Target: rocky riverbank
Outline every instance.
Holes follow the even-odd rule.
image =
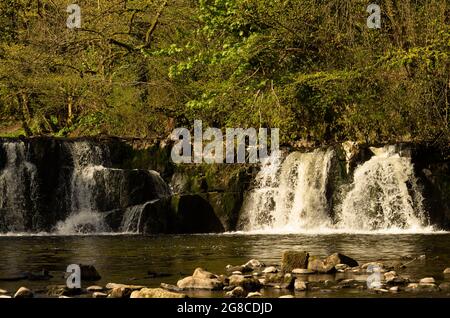
[[[0,278],[0,298],[41,298],[45,297],[60,298],[76,297],[85,298],[174,298],[197,297],[253,298],[262,297],[281,297],[286,298],[307,297],[339,297],[351,295],[355,297],[414,297],[418,296],[437,297],[450,297],[450,268],[444,268],[441,277],[411,277],[407,272],[407,268],[426,260],[425,255],[397,260],[385,261],[377,260],[362,264],[350,257],[339,253],[332,254],[323,259],[305,252],[293,251],[285,251],[282,255],[280,264],[265,264],[259,260],[253,259],[241,265],[225,265],[223,273],[212,273],[200,267],[195,269],[192,275],[183,278],[173,285],[162,282],[159,287],[151,286],[109,283],[104,286],[93,285],[78,289],[70,289],[65,285],[51,285],[32,290],[23,286],[14,291],[9,291],[1,288],[1,281],[8,278]],[[100,279],[100,275],[92,265],[82,265],[83,286],[88,281],[96,281]],[[46,271],[40,273],[28,273],[14,279],[21,280],[45,280],[53,274]]]

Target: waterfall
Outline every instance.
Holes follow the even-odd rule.
[[[103,172],[106,168],[102,165],[108,161],[108,157],[104,150],[98,145],[92,144],[88,142],[75,142],[70,145],[70,151],[73,163],[73,169],[70,192],[71,212],[68,218],[63,222],[59,222],[56,226],[56,233],[65,235],[95,232],[95,233],[108,231],[102,215],[98,212],[96,198],[95,194],[98,187],[96,176],[99,172]]]
[[[1,219],[0,226],[3,222],[6,231],[15,232],[22,232],[26,230],[27,224],[31,218],[27,216],[29,210],[34,211],[37,198],[37,190],[38,186],[36,181],[37,171],[36,167],[28,161],[27,155],[26,146],[23,142],[8,142],[3,144],[3,148],[6,154],[6,163],[2,171],[0,171],[0,215]]]
[[[392,145],[376,150],[374,156],[356,169],[354,173],[354,180],[349,191],[343,200],[338,227],[350,230],[418,230],[423,228],[427,223],[426,215],[422,204],[423,198],[416,179],[411,159],[406,155],[400,155]]]
[[[156,201],[150,201],[143,204],[134,206],[127,208],[123,216],[120,228],[120,232],[125,233],[132,233],[137,234],[139,233],[140,223],[142,216],[142,214],[144,210],[149,203],[152,203]]]
[[[307,153],[294,152],[290,154],[283,160],[276,153],[264,163],[256,179],[256,187],[247,196],[244,203],[244,212],[239,221],[239,227],[244,230],[251,231],[259,230],[289,232],[298,232],[302,230],[309,230],[326,226],[330,224],[326,191],[329,171],[334,152],[331,148],[327,150],[318,150]]]

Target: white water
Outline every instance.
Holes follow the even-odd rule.
[[[326,194],[326,188],[330,165],[334,153],[332,149],[325,151],[318,150],[308,153],[292,152],[282,163],[278,153],[274,155],[263,166],[256,180],[256,187],[249,193],[244,203],[244,212],[239,223],[241,228],[246,231],[293,232],[299,232],[329,226],[328,209]]]
[[[350,230],[384,230],[389,229],[393,231],[404,230],[417,231],[425,229],[428,222],[422,203],[423,198],[416,179],[413,166],[408,156],[401,156],[396,151],[395,147],[385,147],[378,150],[376,155],[355,170],[353,183],[342,204],[338,227]]]
[[[65,235],[79,234],[89,232],[93,233],[109,231],[103,219],[103,215],[97,212],[97,206],[94,195],[98,185],[95,177],[98,172],[103,172],[106,168],[101,164],[106,159],[102,149],[98,145],[93,145],[87,142],[77,142],[72,144],[70,149],[74,166],[71,182],[71,190],[70,194],[71,208],[71,212],[69,216],[66,220],[59,222],[56,226],[56,234]]]
[[[298,234],[333,234],[340,233],[373,234],[427,233],[434,232],[433,228],[429,227],[422,203],[423,198],[419,189],[410,158],[406,155],[402,156],[392,147],[386,147],[378,150],[372,158],[358,167],[354,173],[354,179],[348,190],[342,189],[342,204],[334,209],[338,221],[333,221],[329,216],[329,208],[327,203],[326,192],[331,163],[334,154],[332,150],[303,153],[295,152],[288,155],[284,161],[278,157],[271,157],[269,163],[264,164],[256,179],[256,186],[245,198],[242,217],[239,222],[242,233],[259,234],[293,233]]]
[[[0,211],[3,211],[5,223],[8,227],[8,231],[24,231],[26,228],[26,220],[27,202],[36,203],[37,184],[36,179],[37,171],[36,167],[27,160],[26,145],[22,142],[10,142],[2,144],[6,155],[6,164],[4,168],[0,173]]]

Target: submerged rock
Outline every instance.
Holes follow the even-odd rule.
[[[246,277],[242,275],[233,275],[229,277],[229,285],[231,286],[242,287],[244,290],[249,291],[258,291],[262,286],[259,280],[255,278],[251,277]]]
[[[450,283],[448,282],[444,282],[440,284],[439,287],[440,290],[446,292],[450,292]]]
[[[144,289],[134,291],[131,293],[130,298],[187,298],[187,295],[179,293],[172,292],[161,288],[142,288]]]
[[[304,269],[308,268],[308,264],[309,254],[306,252],[288,251],[284,251],[282,257],[282,266],[281,270],[284,272],[292,272],[292,270],[299,268]]]
[[[79,264],[81,271],[81,280],[84,281],[97,281],[101,279],[101,277],[100,275],[94,266],[92,265]]]
[[[34,293],[29,289],[25,287],[20,287],[16,292],[14,295],[14,298],[32,298],[34,297]]]

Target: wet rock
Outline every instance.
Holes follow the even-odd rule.
[[[11,296],[5,295],[0,295],[0,299],[4,299],[2,298],[6,299],[13,298]]]
[[[233,275],[229,277],[229,284],[230,286],[241,287],[245,290],[248,291],[257,291],[262,287],[260,282],[258,279],[251,277],[246,277],[242,275]]]
[[[92,286],[87,287],[86,291],[87,290],[89,292],[102,292],[105,288],[101,286],[94,285]]]
[[[180,292],[183,290],[177,286],[165,283],[161,283],[160,286],[162,288],[169,291],[176,292]]]
[[[96,291],[97,292],[93,292],[92,297],[93,298],[107,298],[108,296],[108,294],[102,292]]]
[[[244,265],[235,266],[231,265],[227,265],[226,267],[226,271],[229,273],[232,273],[238,271],[242,273],[248,273],[253,271],[253,269]]]
[[[223,286],[223,291],[230,291],[234,289],[236,287],[232,286],[225,286],[224,288]]]
[[[374,288],[373,291],[375,291],[377,293],[388,293],[389,291],[389,290],[381,288]]]
[[[132,292],[132,290],[128,288],[124,287],[116,287],[111,290],[108,295],[108,298],[129,298]]]
[[[348,288],[355,287],[357,285],[357,281],[354,279],[345,279],[340,281],[339,280],[338,285],[342,288]]]
[[[242,275],[244,274],[240,271],[234,271],[233,270],[232,275]]]
[[[433,284],[435,283],[435,279],[432,277],[428,277],[420,279],[419,284]]]
[[[398,286],[394,286],[390,288],[389,287],[389,292],[393,293],[397,293],[399,292],[399,288]]]
[[[410,292],[434,292],[439,291],[439,287],[434,284],[427,284],[425,283],[421,284],[415,283],[411,283],[406,287],[405,291]]]
[[[390,268],[386,268],[385,264],[384,264],[381,262],[368,262],[370,263],[366,263],[361,266],[361,269],[365,270],[368,274],[369,273],[377,272],[384,273],[391,269]]]
[[[124,288],[132,290],[130,291],[139,290],[146,287],[147,286],[135,285],[118,284],[116,283],[109,283],[106,285],[106,289],[112,289],[119,288],[123,287]]]
[[[171,292],[161,288],[142,288],[144,289],[134,291],[131,293],[130,298],[187,298],[187,295],[180,293]]]
[[[227,297],[236,298],[243,298],[247,296],[247,292],[242,287],[238,286],[233,289],[233,290],[226,292],[225,296]]]
[[[81,295],[83,292],[83,290],[79,288],[74,288],[70,289],[65,285],[49,285],[51,286],[47,286],[47,295],[50,296],[56,297],[61,296],[70,296]]]
[[[357,261],[345,255],[338,253],[334,253],[326,258],[324,261],[328,266],[332,266],[334,267],[339,264],[344,264],[350,267],[355,267],[359,265]]]
[[[336,272],[335,265],[336,264],[331,263],[329,264],[319,258],[320,257],[311,256],[310,258],[309,256],[308,264],[307,268],[313,271],[320,273],[328,274]]]
[[[177,282],[177,287],[183,289],[195,289],[216,290],[221,290],[224,284],[218,277],[218,276],[205,270],[201,268],[197,268],[194,272],[192,276],[185,277]]]
[[[450,292],[450,283],[448,282],[444,282],[440,284],[439,287],[440,290],[446,292]]]
[[[252,292],[248,293],[248,294],[246,298],[258,298],[262,297],[262,294],[259,292]]]
[[[297,268],[292,270],[292,274],[313,274],[316,272],[310,269]]]
[[[261,272],[266,273],[277,273],[278,271],[278,269],[276,268],[277,267],[271,266],[266,268]]]
[[[25,287],[20,287],[16,292],[14,295],[14,298],[32,298],[34,297],[34,293],[29,289]]]
[[[101,277],[99,273],[97,272],[96,268],[92,265],[79,264],[81,271],[81,280],[84,281],[97,281],[101,279]]]
[[[279,288],[289,289],[293,289],[294,288],[294,284],[295,278],[289,273],[284,274],[282,273],[270,273],[265,275],[264,281],[264,285],[266,286],[273,287],[279,286]]]
[[[445,274],[450,274],[450,268],[446,268],[443,272]]]
[[[295,280],[295,282],[294,287],[295,291],[306,291],[307,289],[307,283],[303,281],[297,280]]]
[[[0,289],[0,295],[3,295],[8,293],[8,291],[3,289]]]
[[[278,297],[281,298],[287,298],[291,299],[292,298],[296,298],[292,295],[285,295]]]
[[[349,266],[345,264],[337,264],[336,266],[335,264],[335,269],[339,272],[344,272],[348,267],[349,269]]]
[[[293,269],[302,268],[304,269],[308,268],[308,264],[309,254],[306,252],[288,251],[284,251],[282,257],[282,266],[281,270],[284,272],[292,272]]]
[[[254,259],[250,260],[245,264],[242,266],[254,269],[260,268],[264,266],[265,265],[258,260]]]

